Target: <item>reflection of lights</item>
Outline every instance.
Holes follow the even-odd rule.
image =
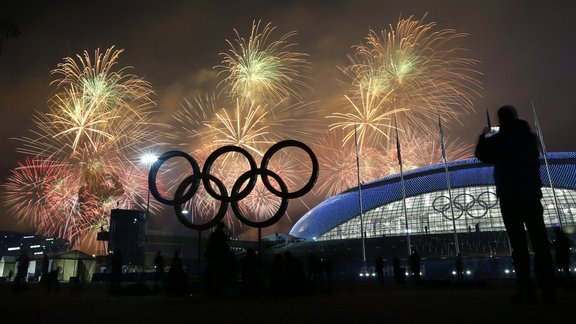
[[[187,210],[182,210],[182,214],[186,215],[187,214],[190,212]]]

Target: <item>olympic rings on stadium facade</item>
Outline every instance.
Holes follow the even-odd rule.
[[[449,220],[457,220],[465,214],[474,219],[479,219],[485,216],[488,212],[488,210],[496,206],[498,202],[498,199],[495,193],[486,191],[481,193],[476,197],[472,196],[471,194],[463,193],[453,197],[452,204],[450,202],[450,198],[443,195],[436,197],[433,201],[432,206],[434,210],[441,213],[443,217]],[[454,210],[454,216],[451,218],[451,204]],[[481,208],[474,208],[477,206]]]
[[[284,140],[273,145],[264,153],[259,169],[254,159],[245,149],[232,145],[224,146],[217,149],[209,155],[201,171],[197,161],[186,153],[178,150],[169,151],[161,155],[151,167],[148,178],[149,191],[155,199],[163,204],[173,206],[177,218],[185,226],[192,229],[201,230],[211,228],[221,221],[226,213],[229,202],[230,203],[235,216],[246,225],[259,228],[268,227],[280,220],[287,209],[289,199],[299,198],[309,192],[314,186],[318,177],[319,169],[319,163],[313,151],[304,143],[294,140]],[[302,188],[290,193],[286,184],[278,174],[268,169],[268,164],[275,153],[286,147],[295,147],[303,150],[309,155],[312,166],[312,172],[306,184]],[[238,205],[241,200],[248,196],[255,187],[259,175],[264,185],[273,195],[281,198],[281,202],[275,214],[266,220],[258,222],[249,219],[242,214]],[[158,191],[156,178],[162,164],[173,157],[181,157],[187,160],[192,168],[193,173],[185,178],[178,186],[172,199],[164,198]],[[193,198],[199,188],[200,180],[209,195],[220,202],[220,207],[210,221],[200,224],[191,223],[182,213],[182,204]],[[234,152],[243,155],[249,163],[250,169],[239,176],[235,182],[229,195],[223,181],[210,173],[213,164],[220,156],[230,152]],[[270,182],[269,177],[273,178],[278,184],[280,190],[276,189]],[[212,181],[218,188],[218,193],[212,186]],[[248,182],[242,191],[241,189],[245,182]]]

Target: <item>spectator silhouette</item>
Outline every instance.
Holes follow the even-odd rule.
[[[241,260],[241,265],[242,287],[244,293],[248,295],[252,295],[256,294],[259,290],[260,282],[260,261],[257,255],[255,250],[252,248],[248,248],[245,256]]]
[[[502,217],[510,242],[518,289],[517,293],[511,297],[511,302],[532,303],[537,301],[531,281],[531,262],[528,244],[528,240],[524,227],[526,227],[534,254],[534,271],[542,292],[542,296],[546,302],[555,302],[554,281],[554,272],[550,246],[543,217],[543,207],[541,203],[542,193],[541,188],[539,151],[537,138],[526,121],[519,119],[515,108],[511,106],[503,106],[497,111],[500,125],[499,133],[491,134],[487,126],[478,139],[475,155],[479,160],[494,165],[494,179],[496,187],[496,194],[499,199]]]
[[[41,276],[40,283],[45,285],[48,283],[50,269],[49,271],[49,259],[48,255],[44,252],[43,254],[42,265]]]
[[[332,293],[333,289],[333,277],[332,273],[333,271],[332,267],[333,267],[331,259],[327,256],[321,260],[322,262],[322,269],[324,273],[325,283],[325,288],[327,293]]]
[[[402,269],[400,265],[400,261],[398,257],[396,256],[394,256],[393,261],[393,270],[395,283],[403,283],[404,281],[404,275],[405,277],[404,269]]]
[[[565,288],[570,289],[574,289],[575,286],[574,281],[570,272],[570,240],[561,227],[555,227],[555,238],[553,242],[553,245],[555,253],[555,261],[557,268],[563,271]]]
[[[286,282],[285,281],[285,268],[283,255],[279,253],[275,253],[271,262],[269,272],[269,287],[272,294],[277,296],[281,294],[284,290]]]
[[[417,251],[415,249],[409,257],[410,265],[410,267],[413,278],[416,283],[419,283],[421,278],[420,271],[420,257]]]
[[[123,266],[122,254],[119,249],[115,249],[111,256],[111,279],[110,277],[111,285],[111,293],[119,293],[121,289],[122,273],[122,264]]]
[[[458,253],[458,254],[455,261],[455,268],[456,276],[458,280],[462,280],[464,279],[463,272],[463,262],[462,258],[461,253]]]
[[[321,260],[316,253],[312,252],[310,252],[310,253],[307,260],[308,276],[308,280],[312,286],[315,286],[319,284],[322,280],[322,267]]]
[[[21,254],[17,259],[18,262],[16,275],[15,280],[14,290],[18,292],[27,290],[28,288],[27,279],[30,260],[28,255],[25,250],[21,250]]]
[[[228,244],[228,237],[225,230],[226,228],[224,223],[220,222],[216,227],[216,229],[210,234],[206,250],[205,257],[207,258],[206,283],[207,295],[212,296],[220,296],[227,293],[230,283],[233,267],[233,256]]]
[[[179,253],[178,249],[175,249],[174,253],[168,273],[166,284],[166,294],[170,296],[185,296],[189,294],[189,287],[186,274],[184,270],[183,266]]]
[[[49,272],[47,279],[47,292],[51,292],[53,291],[58,292],[59,290],[59,281],[58,277],[61,270],[61,267],[57,267],[59,268],[53,270]]]
[[[382,256],[379,256],[376,261],[375,264],[376,271],[377,275],[377,279],[379,284],[384,284],[384,274],[383,270],[384,266],[384,260]]]
[[[298,296],[303,295],[307,293],[306,284],[306,278],[301,261],[297,258],[289,251],[285,251],[284,254],[285,278],[286,286],[286,293],[290,296]]]
[[[163,290],[164,282],[164,258],[160,251],[157,251],[154,261],[155,268],[154,279],[154,284],[153,289],[155,293],[157,293]]]

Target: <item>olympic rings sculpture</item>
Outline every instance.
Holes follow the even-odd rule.
[[[201,230],[211,228],[223,219],[230,203],[235,216],[246,225],[259,228],[267,227],[279,221],[288,207],[288,200],[300,197],[309,192],[314,186],[318,177],[319,165],[317,158],[311,149],[303,143],[295,140],[284,140],[273,145],[264,153],[259,169],[254,159],[245,149],[233,145],[229,145],[218,148],[208,156],[201,171],[197,161],[186,153],[178,150],[169,151],[161,155],[151,167],[148,178],[148,184],[150,192],[155,199],[163,204],[173,206],[177,218],[185,226],[192,229]],[[307,183],[302,188],[290,193],[286,184],[278,174],[268,169],[268,165],[273,155],[280,150],[287,147],[295,147],[303,150],[309,155],[312,165],[311,175]],[[263,221],[258,222],[246,218],[239,209],[238,202],[247,197],[255,187],[259,175],[262,179],[264,186],[274,195],[282,199],[280,205],[273,216]],[[173,199],[164,198],[158,191],[156,178],[159,170],[163,163],[173,157],[181,157],[187,160],[192,168],[193,174],[188,176],[180,183],[175,192]],[[189,221],[182,213],[182,204],[192,199],[199,187],[200,181],[209,195],[220,202],[220,207],[212,219],[204,224],[195,224]],[[214,176],[210,172],[213,164],[220,156],[230,152],[235,152],[243,155],[249,163],[250,169],[239,176],[235,182],[229,195],[223,181]],[[270,182],[269,177],[274,178],[281,190],[276,189]],[[213,188],[211,182],[215,183],[218,188],[218,192]],[[241,190],[242,186],[247,180],[248,184]]]
[[[449,197],[442,195],[435,198],[432,204],[434,210],[441,213],[443,217],[449,220],[457,220],[465,214],[474,219],[479,219],[485,216],[488,212],[488,210],[496,206],[498,202],[498,199],[495,193],[486,191],[481,193],[476,197],[470,194],[464,193],[458,195],[454,197],[451,203]],[[482,208],[482,214],[475,214],[471,212],[479,209],[473,209],[476,205]],[[453,217],[446,215],[446,212],[450,212],[451,205],[458,214],[454,213]],[[493,195],[493,198],[489,197]]]

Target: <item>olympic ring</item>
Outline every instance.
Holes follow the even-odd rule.
[[[315,184],[318,175],[319,163],[315,155],[311,149],[303,143],[293,140],[284,140],[286,141],[279,142],[269,148],[262,158],[261,169],[266,169],[271,158],[276,152],[285,147],[292,146],[300,148],[308,154],[311,160],[313,171],[307,183],[300,189],[294,192],[285,194],[288,199],[294,199],[302,196],[311,190]],[[263,177],[262,176],[263,182],[267,189],[277,196],[281,197],[282,193],[277,191],[270,183],[267,176]]]
[[[174,204],[174,210],[177,217],[180,222],[187,227],[192,229],[201,230],[208,229],[212,227],[217,225],[223,218],[227,210],[228,204],[221,202],[218,210],[215,216],[211,220],[206,223],[202,224],[193,224],[183,215],[182,210],[182,204]],[[195,175],[191,175],[184,179],[180,184],[177,189],[175,193],[175,197],[180,197],[187,186],[189,186],[195,179]],[[202,174],[199,176],[203,179],[208,178],[216,183],[221,193],[226,192],[226,188],[222,182],[217,178],[209,174]]]
[[[219,148],[210,154],[207,159],[202,170],[202,174],[209,174],[211,170],[213,163],[222,155],[231,152],[235,152],[239,153],[244,156],[248,160],[250,167],[250,171],[257,170],[256,163],[250,154],[244,149],[238,146],[228,145]],[[220,201],[228,203],[232,201],[232,197],[228,197],[227,195],[218,195],[212,188],[207,178],[203,178],[203,184],[207,192],[214,198]],[[238,193],[238,197],[235,199],[240,200],[244,198],[252,191],[256,184],[256,175],[251,177],[247,186],[242,192]]]
[[[236,195],[241,186],[249,177],[252,178],[252,174],[261,174],[263,181],[269,176],[271,176],[277,181],[280,186],[282,196],[278,195],[277,196],[281,197],[281,203],[277,211],[273,217],[261,222],[254,222],[244,217],[238,206],[238,200],[234,200],[231,204],[235,215],[239,219],[245,224],[254,227],[267,227],[277,222],[282,217],[288,206],[288,200],[287,195],[283,194],[288,192],[288,189],[285,183],[279,175],[272,171],[263,168],[252,171],[252,170],[246,172],[239,177],[233,186],[232,191],[232,196]],[[272,190],[271,192],[276,195]]]
[[[470,194],[464,193],[455,196],[451,203],[449,197],[442,195],[435,198],[432,204],[434,210],[441,213],[443,217],[449,220],[458,220],[465,212],[470,218],[479,219],[485,216],[488,212],[488,210],[496,206],[498,202],[498,198],[494,193],[486,191],[481,193],[476,198]],[[451,206],[459,212],[458,215],[454,215],[453,217],[446,215],[446,211],[451,208]],[[480,209],[473,209],[476,205],[482,208],[480,214],[474,212]],[[437,203],[441,199],[448,201],[439,206]],[[491,195],[495,198],[491,199],[490,195]],[[487,199],[483,198],[486,195]]]
[[[181,151],[174,150],[176,151],[169,151],[161,155],[153,164],[150,169],[148,180],[149,191],[156,200],[166,205],[172,205],[181,204],[191,199],[199,187],[199,183],[200,179],[198,175],[200,174],[200,169],[197,162],[189,155]],[[192,185],[187,193],[180,197],[170,200],[162,197],[157,188],[156,181],[157,173],[164,162],[169,159],[178,156],[186,159],[192,167],[194,177],[192,180]]]
[[[185,226],[197,230],[207,229],[216,225],[225,215],[229,203],[231,204],[235,215],[240,221],[249,226],[261,228],[270,226],[279,221],[287,209],[289,199],[301,197],[310,191],[316,183],[319,171],[319,163],[313,151],[303,143],[295,140],[285,140],[275,144],[266,151],[258,168],[254,159],[245,149],[237,146],[230,145],[219,148],[209,155],[203,167],[201,173],[197,162],[189,155],[181,151],[170,151],[161,155],[151,167],[148,179],[149,188],[150,192],[155,199],[163,204],[173,206],[178,220]],[[280,150],[287,147],[296,147],[302,149],[309,155],[312,166],[311,176],[306,184],[302,188],[290,193],[286,184],[278,174],[268,169],[268,165],[273,155]],[[259,175],[266,188],[274,195],[281,198],[281,202],[275,214],[266,220],[258,222],[247,219],[240,210],[238,205],[239,201],[247,197],[255,187]],[[184,157],[192,167],[193,174],[185,178],[179,185],[172,199],[164,198],[158,191],[156,180],[158,172],[163,163],[172,157]],[[182,213],[182,204],[191,200],[199,188],[200,180],[209,195],[220,202],[220,207],[212,219],[206,223],[200,224],[191,223]],[[233,152],[243,155],[248,161],[250,169],[242,174],[235,182],[229,195],[222,181],[210,173],[213,164],[222,154]],[[276,189],[269,181],[270,176],[278,183],[280,190]],[[214,190],[210,182],[214,182],[218,188],[219,193]],[[248,179],[248,183],[241,191],[240,189]]]

